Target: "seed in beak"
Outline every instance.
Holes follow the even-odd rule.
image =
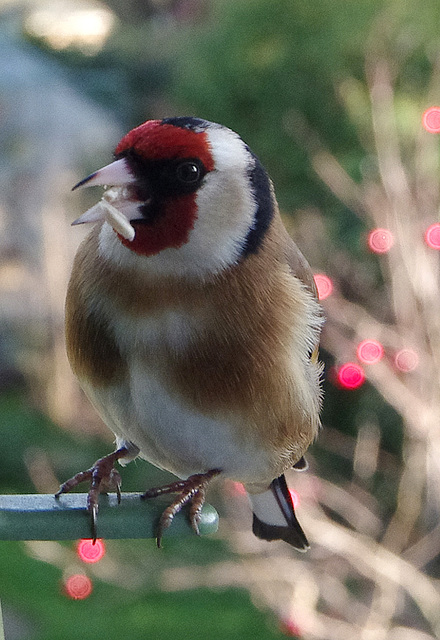
[[[100,202],[101,206],[105,209],[105,220],[112,226],[114,230],[127,240],[131,242],[135,236],[135,230],[126,217],[115,207],[103,198]]]

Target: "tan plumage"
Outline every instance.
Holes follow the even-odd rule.
[[[75,260],[66,300],[66,337],[68,354],[73,370],[103,418],[116,434],[119,446],[135,445],[134,452],[181,477],[220,469],[225,475],[244,483],[250,495],[266,495],[272,481],[298,462],[316,436],[319,428],[320,391],[319,384],[320,367],[316,356],[321,320],[312,273],[306,261],[286,232],[271,188],[273,215],[256,251],[250,252],[242,259],[234,259],[230,265],[199,277],[190,274],[149,272],[130,258],[125,264],[102,249],[106,222],[96,226],[80,247]],[[307,543],[288,541],[298,547]]]

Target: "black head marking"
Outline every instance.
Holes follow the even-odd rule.
[[[255,215],[254,222],[246,237],[242,254],[244,257],[250,253],[256,253],[261,245],[264,237],[269,227],[274,214],[274,204],[270,180],[264,168],[258,158],[253,154],[251,150],[247,147],[250,154],[254,160],[254,165],[249,175],[252,190],[258,205]]]
[[[162,215],[164,202],[170,198],[183,196],[196,192],[202,183],[207,171],[202,161],[197,158],[174,158],[162,160],[148,160],[140,156],[134,151],[130,149],[117,156],[126,158],[129,165],[136,178],[136,193],[139,200],[145,203],[139,206],[141,216],[137,222],[150,224],[154,224]]]
[[[162,120],[162,124],[167,124],[172,125],[176,127],[187,129],[195,131],[200,131],[204,130],[210,126],[211,122],[199,118],[187,116],[183,116],[179,117],[174,117],[166,118]]]

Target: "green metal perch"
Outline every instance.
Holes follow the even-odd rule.
[[[86,508],[87,494],[72,493],[62,495],[57,499],[51,494],[0,495],[0,540],[70,540],[92,537],[90,516]],[[99,513],[97,521],[97,534],[99,538],[117,539],[154,538],[156,525],[169,500],[158,498],[151,500],[141,500],[139,494],[123,492],[120,505],[115,494],[101,495],[99,499]],[[212,506],[205,504],[202,511],[199,528],[202,535],[216,532],[218,527],[218,514]],[[175,518],[170,528],[166,530],[165,537],[194,534],[184,508]]]

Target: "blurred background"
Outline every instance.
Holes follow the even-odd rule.
[[[132,0],[99,2],[84,0],[0,0],[0,493],[55,492],[58,483],[112,450],[112,435],[99,421],[71,375],[64,351],[63,304],[72,258],[85,231],[68,225],[96,200],[96,193],[69,193],[73,183],[108,162],[121,134],[147,119],[176,115],[195,115],[227,125],[238,132],[261,159],[274,181],[285,223],[313,267],[326,317],[321,356],[325,364],[323,431],[309,453],[310,471],[288,476],[297,498],[299,516],[313,548],[301,556],[284,544],[259,542],[250,531],[251,516],[240,486],[227,482],[209,496],[221,515],[219,534],[207,538],[166,539],[161,553],[152,541],[109,541],[100,562],[83,563],[73,543],[0,542],[0,590],[7,640],[170,639],[278,639],[286,636],[322,640],[426,640],[440,637],[440,393],[439,202],[440,63],[439,0],[409,3],[404,0]],[[123,470],[123,490],[141,491],[164,480],[164,475],[141,461]],[[76,592],[66,581],[79,574],[84,582]]]

